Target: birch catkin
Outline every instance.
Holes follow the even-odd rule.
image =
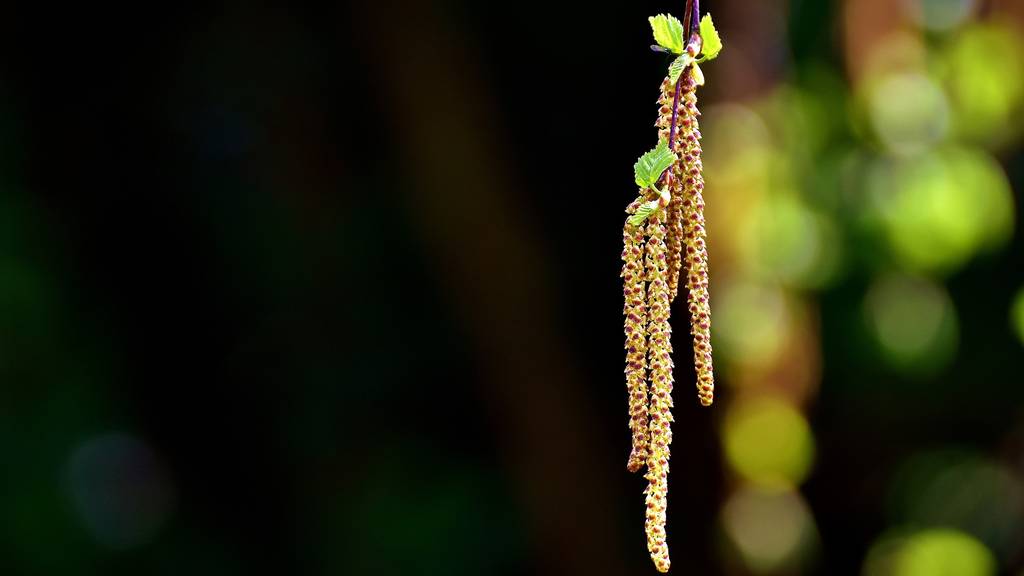
[[[671,395],[673,383],[671,352],[670,303],[668,284],[667,257],[665,243],[666,230],[662,222],[665,216],[665,209],[659,209],[648,221],[645,265],[649,280],[648,301],[648,363],[650,367],[650,447],[647,462],[648,470],[646,476],[649,482],[646,494],[647,509],[645,526],[649,552],[658,570],[665,573],[669,568],[670,564],[666,535],[666,520],[670,445],[672,440],[671,427],[672,418],[671,409],[673,405]]]
[[[632,447],[627,466],[628,471],[637,472],[646,463],[650,438],[648,427],[648,399],[646,362],[647,346],[647,323],[645,277],[643,261],[644,241],[643,229],[626,222],[623,232],[622,272],[624,297],[626,368],[627,392],[629,396],[629,426],[632,433]],[[631,214],[636,211],[635,201],[626,211]]]
[[[682,99],[683,104],[679,122],[679,132],[683,145],[680,161],[684,175],[682,201],[683,216],[682,220],[685,251],[684,257],[687,274],[688,307],[694,351],[694,364],[697,375],[696,383],[699,401],[706,407],[713,403],[714,385],[713,366],[710,333],[710,305],[708,285],[708,261],[704,212],[702,164],[696,92],[697,83],[693,73],[686,73],[683,78]]]
[[[668,285],[671,301],[677,296],[682,263],[683,225],[682,190],[683,165],[678,161],[673,164],[665,178],[665,186],[670,190],[671,198],[667,212],[666,231]],[[659,130],[659,140],[668,141],[671,134],[671,128],[674,115],[672,108],[675,101],[675,84],[666,76],[661,86],[661,94],[659,98],[659,112],[656,126]],[[680,150],[683,140],[677,132],[675,141],[669,143],[673,150]],[[680,100],[676,105],[676,117],[682,112],[683,104]]]

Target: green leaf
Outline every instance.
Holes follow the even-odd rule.
[[[684,38],[684,31],[682,23],[676,18],[670,15],[660,14],[653,17],[649,17],[649,21],[651,25],[655,40],[659,45],[675,54],[679,54],[683,52],[685,47]]]
[[[700,23],[700,34],[702,41],[701,62],[713,59],[718,55],[723,46],[721,39],[714,25],[710,14],[705,14]]]
[[[643,188],[650,188],[654,187],[664,170],[673,164],[677,159],[675,153],[670,150],[667,141],[661,141],[657,147],[641,156],[634,166],[635,181],[637,185]]]
[[[626,221],[632,226],[639,226],[652,214],[659,208],[659,204],[658,200],[651,201],[641,204],[637,209],[635,213],[630,216]]]
[[[669,67],[669,78],[671,83],[674,84],[685,69],[690,64],[695,60],[688,53],[683,53],[672,62]]]
[[[705,79],[702,71],[698,65],[694,63],[691,73],[693,77],[696,86],[703,86],[705,83]]]

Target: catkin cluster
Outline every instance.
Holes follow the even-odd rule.
[[[688,68],[676,85],[667,78],[662,83],[657,124],[660,140],[667,141],[678,158],[662,176],[661,187],[670,194],[647,218],[645,224],[631,225],[628,218],[623,231],[623,263],[626,369],[632,447],[626,469],[635,472],[646,466],[646,535],[651,558],[660,572],[667,572],[670,564],[666,535],[667,487],[671,441],[673,370],[670,317],[672,303],[679,291],[681,281],[686,287],[697,378],[698,400],[705,406],[712,404],[713,394],[707,257],[703,210],[700,138],[697,121],[696,94],[697,82]],[[655,191],[641,190],[641,194],[626,210],[633,215],[643,204],[658,198]]]

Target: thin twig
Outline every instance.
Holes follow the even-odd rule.
[[[692,31],[692,20],[693,6],[694,0],[686,0],[684,12],[684,16],[682,21],[685,25],[689,25],[689,30]],[[687,38],[689,35],[687,33]]]

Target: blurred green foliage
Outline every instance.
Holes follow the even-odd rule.
[[[975,538],[959,530],[936,528],[888,535],[877,543],[870,552],[863,571],[862,576],[996,576],[997,564],[991,552]]]
[[[958,322],[952,302],[942,286],[922,278],[902,275],[890,275],[877,278],[869,289],[864,302],[864,314],[883,358],[893,367],[910,374],[934,374],[941,371],[951,362],[956,350],[958,339]]]
[[[803,573],[809,569],[779,560],[791,556],[814,557],[816,542],[795,537],[786,522],[814,525],[814,519],[796,522],[797,510],[807,509],[798,490],[786,494],[796,505],[769,505],[758,489],[793,490],[815,476],[816,433],[801,411],[824,388],[846,380],[852,398],[878,386],[858,425],[872,427],[877,418],[896,418],[885,404],[913,390],[937,398],[958,397],[957,405],[972,402],[981,381],[996,379],[989,390],[1001,390],[1008,375],[966,364],[984,348],[1007,350],[1006,338],[974,315],[991,308],[1006,277],[1020,274],[1018,238],[1020,191],[1018,159],[1024,109],[1024,44],[1019,30],[998,20],[978,20],[974,3],[937,0],[906,3],[907,21],[846,56],[860,72],[846,73],[813,58],[793,62],[792,74],[752,97],[727,101],[708,108],[703,119],[713,280],[714,342],[726,386],[732,386],[720,433],[729,471],[738,484],[721,514],[725,533],[746,570],[760,574]],[[883,474],[890,484],[890,532],[880,535],[864,561],[863,576],[989,575],[1014,562],[1012,538],[1020,538],[1021,471],[969,448],[959,452],[891,449],[886,435],[883,449],[907,459]],[[999,265],[1003,283],[965,292],[957,283]],[[1011,324],[1024,342],[1024,291],[1012,303]],[[848,15],[846,34],[867,33],[864,22]],[[821,329],[831,331],[831,349],[819,336]],[[988,362],[1013,362],[1010,358],[980,355]],[[939,418],[923,410],[916,418]],[[824,383],[816,370],[825,363]],[[920,385],[894,390],[913,380]]]
[[[814,455],[814,442],[809,426],[801,413],[786,403],[770,399],[757,399],[730,407],[723,426],[722,435],[726,456],[731,466],[747,481],[760,486],[783,488],[796,486],[803,482],[810,470]]]
[[[734,494],[723,507],[722,525],[728,544],[729,556],[725,563],[754,574],[797,573],[809,570],[819,538],[812,514],[806,504],[798,494],[788,489],[757,487],[743,489]]]

